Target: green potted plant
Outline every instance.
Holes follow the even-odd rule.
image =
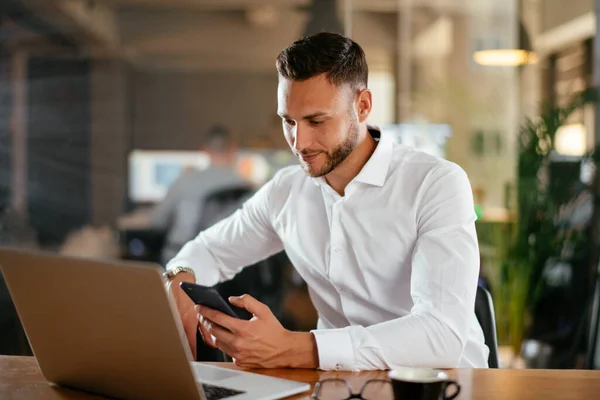
[[[544,105],[538,118],[526,120],[519,131],[518,150],[518,162],[516,182],[517,194],[517,206],[515,222],[502,225],[495,228],[491,236],[495,253],[493,259],[494,266],[490,274],[490,282],[493,292],[496,311],[498,337],[500,345],[510,345],[514,355],[518,355],[530,321],[532,307],[535,303],[540,289],[540,277],[545,263],[551,257],[557,256],[561,243],[565,238],[558,235],[555,225],[555,215],[560,204],[556,204],[549,192],[548,170],[557,132],[560,127],[565,124],[574,111],[599,100],[599,94],[596,89],[590,88],[573,96],[572,100],[564,107]]]

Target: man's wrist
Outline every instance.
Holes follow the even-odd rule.
[[[288,342],[289,348],[286,366],[290,368],[306,368],[315,369],[319,367],[318,351],[316,341],[313,334],[309,332],[290,332],[290,339]]]
[[[173,281],[177,277],[184,274],[186,275],[185,281],[189,281],[188,275],[192,277],[191,283],[192,282],[196,283],[195,274],[192,268],[179,266],[166,270],[165,275],[169,281]]]
[[[195,277],[195,276],[187,272],[182,272],[170,279],[171,282],[175,281],[180,282],[185,282],[194,283],[196,282]]]

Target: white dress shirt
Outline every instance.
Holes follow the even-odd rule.
[[[166,267],[186,266],[194,269],[199,284],[212,285],[231,278],[243,268],[284,249],[293,264],[306,283],[319,316],[318,328],[314,331],[321,369],[390,369],[400,366],[439,367],[486,367],[488,354],[482,331],[474,312],[474,306],[479,268],[479,253],[474,223],[476,219],[470,183],[464,171],[456,164],[395,143],[383,135],[371,157],[357,176],[347,186],[342,198],[321,178],[309,178],[299,165],[281,170],[233,215],[200,234],[186,245]],[[380,132],[370,132],[376,137]]]

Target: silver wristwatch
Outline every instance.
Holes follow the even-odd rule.
[[[189,273],[190,274],[194,277],[194,282],[196,278],[194,272],[191,268],[179,266],[168,270],[164,273],[164,276],[169,279],[173,279],[174,277],[180,273],[185,272]]]

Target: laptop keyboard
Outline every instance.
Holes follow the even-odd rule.
[[[215,400],[226,399],[226,398],[245,393],[246,392],[231,389],[212,385],[206,384],[202,384],[207,400]]]

